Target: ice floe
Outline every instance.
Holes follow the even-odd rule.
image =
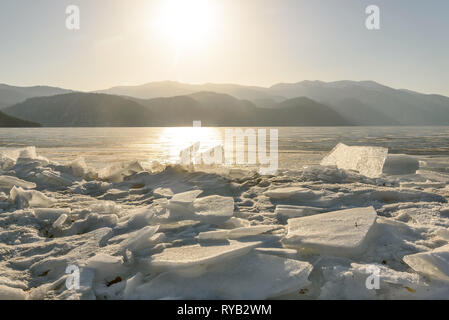
[[[292,219],[288,220],[288,233],[284,240],[284,244],[289,247],[297,248],[319,254],[342,255],[356,255],[361,253],[364,248],[365,240],[369,232],[375,223],[377,214],[373,207],[367,208],[358,208],[320,214],[312,216]]]

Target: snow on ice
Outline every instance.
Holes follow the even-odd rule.
[[[92,168],[81,158],[62,164],[44,158],[32,147],[0,153],[0,299],[348,299],[447,299],[449,295],[449,207],[447,203],[449,174],[421,169],[418,158],[406,155],[390,155],[385,147],[350,147],[340,144],[319,165],[309,166],[298,172],[281,171],[275,176],[264,176],[238,168],[198,171],[180,166],[153,165],[151,170],[137,162],[111,165],[98,171]],[[373,269],[379,272],[379,290],[371,290],[365,284]],[[79,270],[79,289],[68,288],[67,283],[71,276],[66,270]]]

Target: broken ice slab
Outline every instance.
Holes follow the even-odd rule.
[[[193,208],[196,218],[203,222],[212,224],[221,223],[227,220],[233,216],[234,212],[234,199],[231,197],[225,197],[215,195],[211,196],[195,199],[193,203]]]
[[[26,189],[32,189],[36,187],[36,184],[31,182],[25,181],[15,177],[11,176],[6,176],[2,175],[1,177],[0,175],[0,189],[8,189],[8,192],[13,186],[20,187]]]
[[[158,188],[153,191],[153,195],[164,198],[169,198],[173,197],[174,193],[173,192],[170,188]]]
[[[161,253],[152,256],[148,262],[150,269],[164,270],[200,267],[205,265],[216,264],[248,253],[256,246],[260,245],[260,242],[241,242],[232,240],[225,243],[226,244],[208,245],[202,245],[198,244],[194,245],[170,248],[166,249]]]
[[[411,156],[403,154],[388,154],[388,149],[382,147],[360,146],[348,146],[342,143],[340,143],[332,150],[330,154],[323,159],[321,163],[322,166],[335,166],[340,169],[356,171],[365,176],[372,178],[379,178],[382,174],[395,175],[415,174],[418,169],[419,171],[419,160]]]
[[[230,230],[228,235],[230,240],[231,239],[236,239],[253,236],[259,235],[278,229],[282,228],[282,226],[278,225],[258,225],[260,226],[255,226],[238,228]]]
[[[321,161],[321,166],[336,166],[340,169],[351,170],[357,171],[361,174],[371,178],[376,178],[382,176],[383,169],[388,153],[388,149],[381,147],[348,146],[342,143],[340,143],[331,151],[332,152]]]
[[[197,236],[200,241],[215,240],[237,239],[259,235],[278,229],[283,227],[279,225],[258,225],[260,226],[243,227],[230,230],[221,230],[202,232]]]
[[[45,220],[56,221],[60,216],[65,215],[70,216],[71,212],[72,211],[68,208],[38,208],[34,209],[34,215],[40,220]]]
[[[67,214],[61,214],[58,219],[53,223],[52,227],[56,229],[61,229],[66,220],[67,220],[68,216]]]
[[[84,267],[90,269],[95,270],[96,279],[113,279],[118,276],[123,274],[125,270],[123,263],[123,258],[121,257],[112,256],[107,254],[100,253],[90,258],[85,262]]]
[[[98,173],[94,170],[89,168],[86,163],[84,158],[83,157],[79,157],[72,162],[68,164],[68,166],[71,170],[71,174],[75,177],[82,178],[88,180],[96,180],[98,177]]]
[[[10,192],[10,196],[9,201],[18,205],[19,208],[34,207],[39,207],[43,208],[52,206],[55,201],[46,196],[42,193],[34,190],[25,190],[21,188],[13,187]]]
[[[322,212],[323,210],[324,209],[314,207],[304,206],[281,205],[280,205],[277,205],[275,211],[276,214],[287,218],[294,218],[308,216],[317,214]]]
[[[107,167],[103,169],[98,172],[99,178],[105,181],[115,183],[119,183],[123,181],[125,177],[144,171],[144,169],[141,164],[137,161],[131,163],[125,164],[114,165]]]
[[[427,252],[423,252],[411,255],[404,256],[403,261],[407,263],[412,269],[427,276],[441,280],[449,281],[449,245],[447,245]]]
[[[253,250],[257,253],[261,253],[269,255],[272,255],[284,258],[295,258],[299,255],[298,254],[297,250],[292,249],[280,248],[256,248]]]
[[[16,160],[13,158],[5,154],[1,153],[0,154],[0,169],[4,170],[8,170],[13,167],[15,166]]]
[[[36,174],[36,180],[39,184],[39,185],[43,184],[52,186],[57,187],[66,187],[70,186],[74,183],[76,179],[73,177],[63,173],[58,172],[51,170],[45,170]]]
[[[281,258],[271,255],[251,253],[223,264],[218,264],[209,269],[207,273],[197,276],[185,276],[172,272],[163,273],[149,282],[137,287],[130,296],[137,299],[210,299],[255,300],[273,298],[299,290],[310,284],[308,277],[312,269],[310,263]]]
[[[126,250],[135,251],[145,248],[151,242],[151,238],[158,230],[160,226],[147,226],[138,231],[131,235],[125,240],[121,244],[122,253],[126,251]]]
[[[398,175],[415,174],[417,170],[419,170],[420,165],[419,160],[415,158],[408,155],[402,154],[389,154],[387,158],[383,167],[383,173],[391,175]]]
[[[228,239],[229,231],[230,230],[214,230],[216,231],[211,231],[203,232],[199,233],[198,238],[199,241],[209,241],[220,240],[224,240]]]
[[[357,208],[319,214],[311,216],[292,219],[288,220],[288,235],[282,240],[285,246],[302,250],[305,252],[323,254],[342,256],[348,256],[360,254],[363,250],[366,244],[367,235],[375,223],[377,214],[372,206],[367,208]]]
[[[167,208],[171,210],[176,211],[178,210],[183,211],[187,210],[189,211],[193,211],[192,205],[194,201],[203,191],[201,190],[191,190],[193,191],[189,191],[181,193],[175,194],[168,202]]]
[[[265,195],[273,199],[281,200],[284,199],[288,199],[294,197],[300,198],[303,199],[311,199],[317,197],[317,194],[312,190],[306,188],[298,187],[283,187],[285,188],[281,188],[271,189],[264,192]]]
[[[50,164],[49,160],[41,156],[37,156],[36,148],[33,146],[29,147],[28,147],[11,151],[8,155],[12,158],[16,159],[16,163],[18,164],[30,162],[36,162],[44,166]]]

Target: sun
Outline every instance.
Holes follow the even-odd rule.
[[[189,50],[200,49],[207,47],[211,38],[211,34],[216,21],[216,11],[210,0],[165,0],[162,8],[157,26],[163,38],[176,50],[178,54],[183,51]]]

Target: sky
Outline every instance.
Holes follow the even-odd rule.
[[[341,80],[373,80],[395,88],[404,88],[425,93],[436,93],[449,96],[449,0],[422,1],[416,0],[176,0],[0,0],[0,82],[18,86],[47,85],[85,91],[99,90],[119,85],[136,85],[149,82],[170,80],[191,83],[234,83],[248,85],[268,86],[281,82],[288,83],[310,80],[332,81]],[[377,5],[380,10],[380,30],[368,30],[364,24],[368,16],[364,11],[368,5]],[[80,8],[80,30],[69,30],[66,26],[66,7],[74,4]]]

